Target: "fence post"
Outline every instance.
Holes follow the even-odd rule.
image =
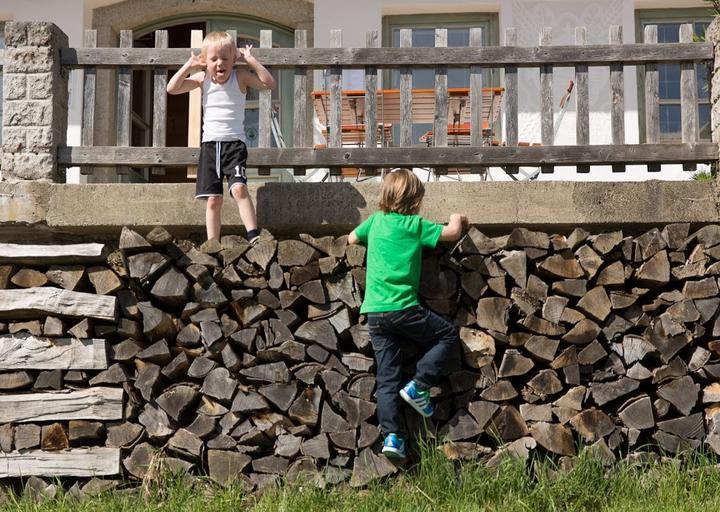
[[[712,142],[720,145],[720,17],[716,16],[706,30],[705,35],[706,41],[712,43],[714,47],[714,54],[712,74],[712,79],[710,85],[711,117],[711,132]],[[719,163],[715,162],[716,166]]]
[[[57,148],[66,144],[68,105],[68,71],[62,69],[60,61],[60,49],[68,46],[68,38],[55,24],[47,22],[8,22],[5,26],[5,51],[3,96],[4,110],[2,130],[3,147],[1,179],[5,181],[35,180],[56,182],[65,180],[58,171],[57,158]]]

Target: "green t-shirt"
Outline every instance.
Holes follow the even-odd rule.
[[[354,230],[360,241],[367,245],[367,270],[365,292],[361,313],[396,311],[418,304],[418,290],[421,276],[423,247],[433,248],[437,245],[443,226],[424,219],[418,215],[406,215],[395,213],[376,212]]]

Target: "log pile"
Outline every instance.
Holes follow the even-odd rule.
[[[15,407],[22,412],[2,414],[0,452],[11,453],[99,447],[120,449],[123,475],[143,479],[160,451],[171,469],[206,473],[221,484],[239,476],[250,487],[266,485],[282,477],[310,476],[319,482],[361,485],[397,470],[378,452],[381,439],[375,416],[373,355],[365,320],[359,313],[365,277],[363,247],[346,245],[346,236],[277,240],[265,231],[255,246],[234,235],[197,246],[158,227],[144,236],[125,227],[115,252],[45,260],[18,247],[0,249],[0,401],[17,404],[17,394],[67,393],[57,420],[42,406]],[[493,464],[505,456],[525,457],[532,449],[572,458],[581,442],[609,462],[652,444],[669,453],[698,448],[703,442],[720,454],[720,321],[717,277],[720,273],[720,226],[705,226],[691,234],[688,224],[674,224],[633,237],[618,231],[596,234],[577,228],[565,237],[517,228],[506,236],[488,237],[473,227],[459,243],[426,253],[420,293],[423,304],[458,325],[461,356],[443,385],[436,389],[436,415],[425,424],[409,410],[406,416],[413,435],[435,435],[448,458],[486,458]],[[118,418],[108,404],[99,420],[76,412],[105,400],[118,402],[117,389],[125,396]],[[107,351],[107,364],[101,364],[98,350]]]

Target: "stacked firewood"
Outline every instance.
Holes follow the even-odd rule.
[[[159,226],[144,236],[126,227],[106,264],[51,266],[0,264],[0,289],[42,290],[51,287],[116,297],[119,310],[115,319],[66,317],[62,312],[38,316],[0,303],[0,334],[105,339],[109,346],[109,366],[103,371],[53,370],[0,372],[0,392],[122,387],[125,397],[122,421],[70,421],[0,425],[0,450],[57,449],[80,446],[121,447],[123,469],[127,476],[142,478],[162,459],[170,469],[204,472],[220,483],[239,476],[252,486],[262,486],[284,475],[292,480],[301,474],[331,483],[348,479],[357,486],[395,471],[395,466],[377,453],[381,438],[375,415],[373,353],[364,319],[358,312],[363,296],[365,247],[347,245],[346,236],[277,240],[265,231],[254,247],[236,235],[199,245],[174,238]],[[436,415],[427,422],[408,410],[406,416],[414,436],[434,436],[449,458],[526,456],[532,448],[571,458],[582,443],[608,462],[651,444],[674,454],[705,442],[720,454],[720,364],[718,275],[720,271],[720,226],[705,226],[691,234],[688,224],[674,224],[633,237],[618,231],[595,234],[577,228],[565,237],[516,228],[507,236],[488,237],[473,227],[457,245],[444,245],[425,254],[420,296],[425,306],[453,320],[459,329],[460,355],[446,381],[434,391]],[[412,372],[412,340],[408,340],[408,373]]]

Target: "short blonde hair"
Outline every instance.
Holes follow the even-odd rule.
[[[222,31],[215,31],[207,34],[202,42],[201,50],[201,54],[204,58],[207,53],[207,49],[211,47],[218,47],[222,49],[229,48],[235,53],[237,49],[236,42],[232,36],[226,32]]]
[[[380,209],[386,213],[397,213],[407,215],[418,213],[425,192],[423,184],[415,174],[408,170],[404,169],[400,169],[386,175],[384,182],[379,205]]]

